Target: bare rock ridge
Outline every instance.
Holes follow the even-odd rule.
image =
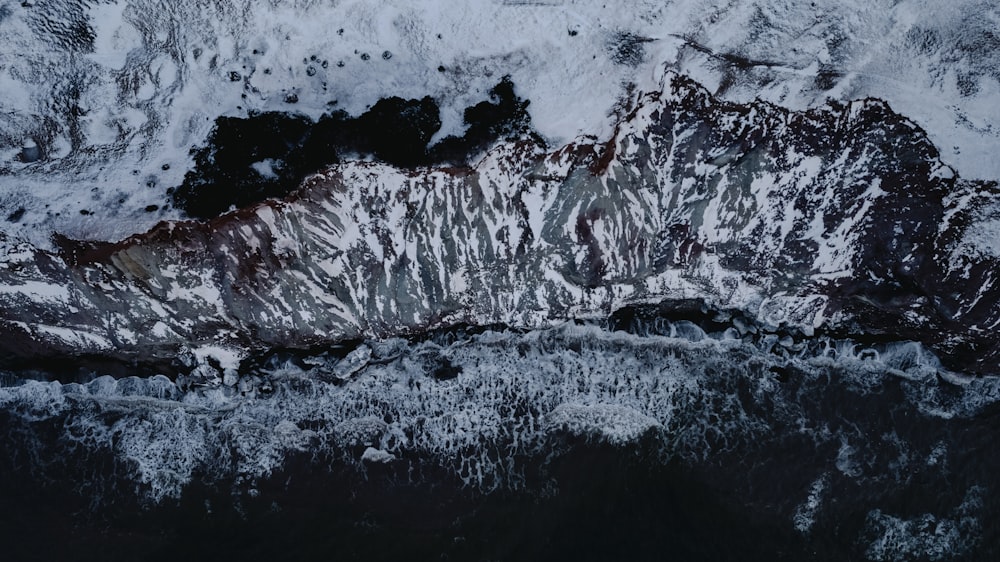
[[[223,369],[236,368],[241,358],[277,347],[300,348],[358,338],[405,334],[462,323],[539,327],[569,319],[604,317],[624,307],[697,299],[713,310],[739,310],[764,328],[812,335],[816,330],[849,336],[921,341],[939,352],[952,369],[995,373],[1000,350],[992,333],[1000,322],[997,250],[981,240],[1000,214],[997,184],[960,180],[917,126],[874,98],[795,113],[764,102],[738,105],[718,101],[690,79],[668,72],[660,90],[637,96],[609,141],[584,138],[551,152],[532,138],[496,143],[475,165],[405,169],[374,162],[345,161],[313,174],[285,200],[268,200],[207,221],[162,223],[151,231],[114,244],[64,243],[60,254],[9,241],[0,242],[6,256],[0,266],[0,351],[9,358],[90,355],[149,365],[186,355]]]

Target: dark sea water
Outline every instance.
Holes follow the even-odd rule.
[[[535,332],[457,331],[424,339],[368,342],[338,353],[276,354],[246,368],[234,386],[183,388],[165,377],[95,378],[87,382],[39,381],[8,373],[0,390],[0,540],[7,560],[994,560],[998,554],[997,454],[992,449],[1000,431],[1000,385],[991,378],[966,378],[946,371],[916,343],[867,346],[848,341],[711,333],[690,322],[663,322],[631,333],[573,324]]]

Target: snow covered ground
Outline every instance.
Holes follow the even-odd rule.
[[[996,109],[1000,94],[1000,6],[989,0],[962,0],[945,5],[927,0],[888,1],[691,0],[615,3],[598,0],[473,1],[327,0],[200,2],[37,0],[0,2],[0,188],[0,228],[44,243],[53,230],[76,238],[117,239],[149,227],[157,221],[181,215],[165,207],[167,189],[178,185],[191,165],[189,149],[203,143],[216,117],[265,110],[297,111],[315,117],[335,107],[357,115],[383,96],[434,97],[442,106],[442,136],[461,131],[461,109],[480,101],[502,76],[510,73],[521,97],[529,99],[534,127],[554,145],[581,134],[610,135],[616,108],[632,87],[651,88],[665,67],[688,73],[727,100],[746,101],[759,97],[794,109],[820,104],[827,98],[880,97],[927,130],[947,161],[966,177],[1000,178],[1000,112]]]

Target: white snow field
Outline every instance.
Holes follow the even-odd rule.
[[[102,2],[82,0],[0,1],[0,214],[0,228],[44,246],[53,232],[84,239],[119,239],[181,214],[165,207],[167,188],[178,185],[191,165],[190,149],[203,143],[217,116],[245,116],[248,111],[294,111],[315,117],[335,107],[356,115],[384,96],[432,97],[442,106],[442,136],[461,131],[461,109],[484,99],[490,87],[510,73],[520,96],[529,100],[534,127],[554,146],[583,134],[610,136],[616,105],[634,89],[652,88],[667,67],[691,75],[720,97],[739,102],[760,98],[795,109],[823,104],[828,97],[840,100],[879,97],[926,129],[947,162],[967,178],[997,179],[1000,172],[1000,60],[1000,5],[990,0],[960,0],[944,4],[927,0],[819,0],[808,3],[788,0],[568,1],[237,0],[224,2],[129,0]]]

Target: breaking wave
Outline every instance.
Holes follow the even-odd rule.
[[[174,510],[199,490],[211,489],[237,506],[266,500],[280,508],[296,471],[369,483],[451,490],[474,498],[528,496],[555,501],[568,493],[560,467],[582,451],[603,450],[641,466],[678,469],[739,509],[763,517],[774,533],[787,533],[803,544],[833,540],[872,560],[952,559],[985,544],[983,524],[996,508],[978,499],[992,488],[987,465],[995,460],[975,445],[997,437],[998,427],[985,424],[1000,399],[1000,381],[990,377],[969,378],[945,371],[930,352],[915,343],[864,345],[852,341],[757,333],[736,321],[727,331],[707,332],[693,322],[660,320],[627,332],[571,323],[538,332],[448,330],[420,340],[363,341],[347,353],[276,353],[217,386],[180,385],[164,376],[114,378],[103,375],[84,383],[26,380],[7,374],[0,389],[4,451],[0,456],[5,480],[72,486],[71,493],[89,500],[87,512],[109,512],[117,505],[136,505],[145,510]],[[964,494],[939,495],[936,485]]]

